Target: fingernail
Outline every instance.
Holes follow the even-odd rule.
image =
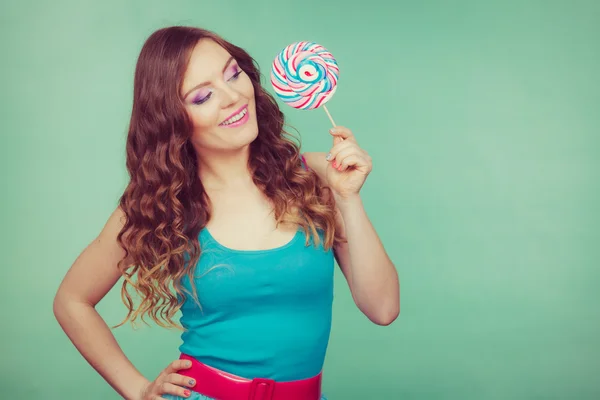
[[[333,167],[336,168],[337,168],[337,164],[335,159],[332,164]]]
[[[331,158],[331,153],[328,153],[326,157],[326,159],[328,162]]]
[[[194,385],[195,384],[195,380],[194,379],[190,379],[189,382],[190,385]]]
[[[191,361],[188,361],[184,364],[188,367],[190,367],[192,365]]]
[[[331,128],[329,131],[332,133],[334,133],[336,130],[336,128]]]
[[[189,397],[191,393],[189,390],[184,390],[184,395],[187,397]]]

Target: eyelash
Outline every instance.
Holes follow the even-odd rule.
[[[211,97],[213,92],[210,92],[208,95],[203,98],[200,99],[193,102],[193,104],[198,105],[205,103]],[[237,72],[228,80],[236,80],[242,72],[242,71],[238,66]]]

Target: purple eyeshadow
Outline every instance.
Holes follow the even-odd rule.
[[[229,79],[239,71],[239,67],[237,65],[233,65],[235,66],[232,66],[227,70],[228,74],[226,74],[225,79],[227,80]]]
[[[207,100],[212,95],[212,91],[206,89],[198,92],[192,99],[192,103],[196,104],[200,104]],[[238,65],[233,65],[227,69],[225,76],[226,81],[238,76],[235,76],[242,72]]]
[[[201,90],[194,96],[193,101],[194,103],[197,102],[204,100],[211,92],[208,90]]]

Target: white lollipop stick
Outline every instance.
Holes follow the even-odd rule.
[[[323,104],[323,109],[324,109],[331,122],[333,125],[333,127],[336,127],[336,124],[333,119],[326,106],[324,105]]]

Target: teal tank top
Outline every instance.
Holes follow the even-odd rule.
[[[332,250],[323,249],[323,232],[319,231],[321,243],[316,247],[311,236],[307,245],[304,231],[300,227],[291,241],[281,247],[264,250],[236,250],[227,248],[216,241],[207,229],[203,229],[199,235],[201,254],[195,273],[195,283],[201,310],[193,299],[187,299],[182,305],[180,322],[185,330],[181,335],[182,343],[178,349],[206,364],[227,372],[250,379],[260,377],[283,381],[303,379],[317,375],[323,366],[331,328],[333,295],[334,259]],[[181,282],[185,289],[191,290],[190,283],[186,276]]]

